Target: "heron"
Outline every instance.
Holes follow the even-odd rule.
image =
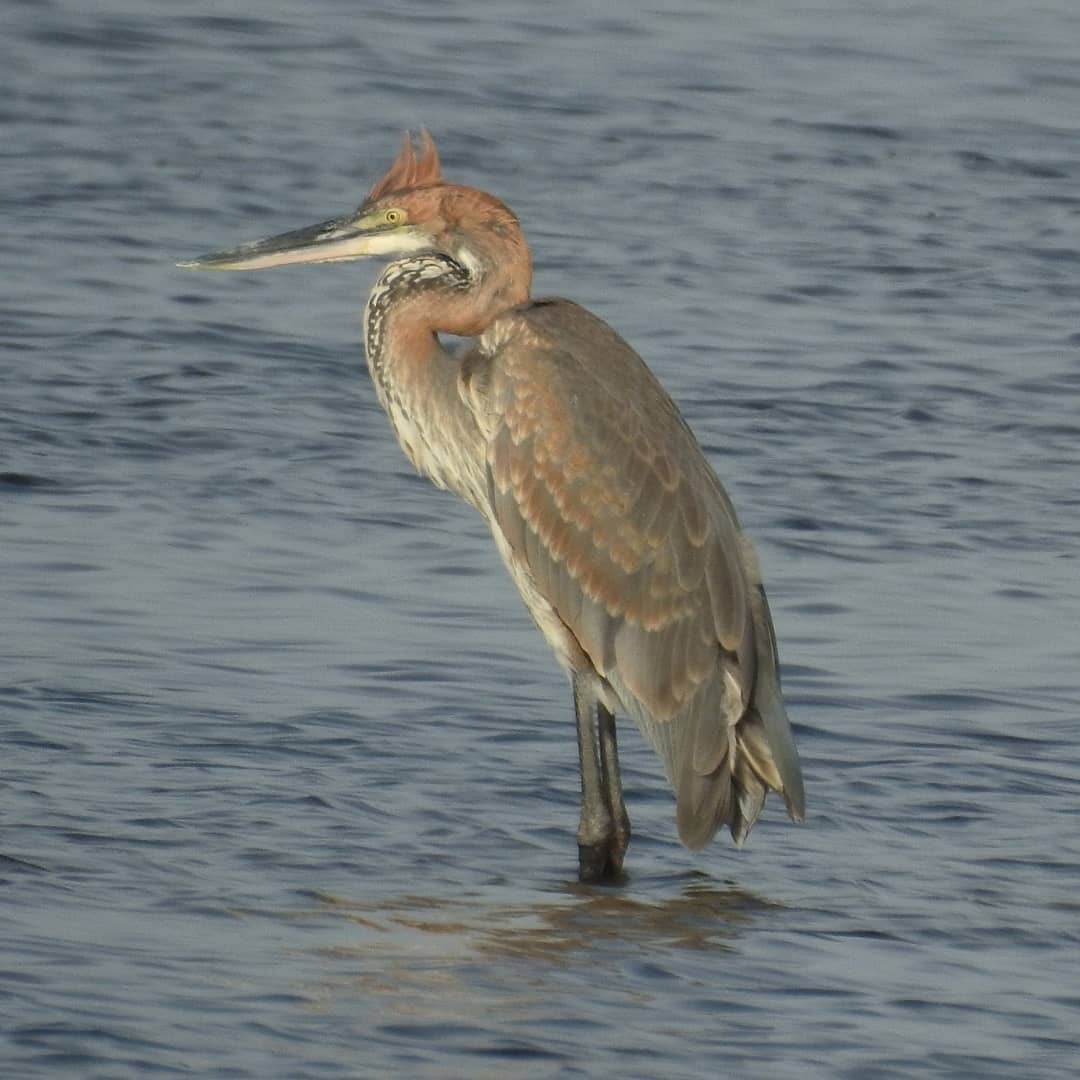
[[[426,130],[417,141],[407,131],[399,152],[355,212],[178,264],[203,270],[243,270],[380,257],[389,260],[368,296],[363,323],[365,356],[376,394],[407,457],[418,472],[464,499],[482,515],[528,610],[569,676],[576,722],[581,794],[578,830],[578,878],[585,883],[620,881],[631,833],[619,769],[615,715],[630,717],[658,754],[675,796],[678,836],[691,851],[703,848],[724,825],[740,848],[761,813],[768,791],[779,793],[793,821],[804,817],[804,790],[800,762],[781,691],[776,637],[756,555],[729,497],[675,403],[637,353],[603,320],[567,298],[531,298],[532,259],[518,219],[505,204],[485,191],[444,181],[437,148]],[[468,339],[453,352],[440,335]]]

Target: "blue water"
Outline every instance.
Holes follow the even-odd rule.
[[[0,1065],[6,1077],[483,1077],[1055,1078],[1075,1075],[1080,1024],[1080,565],[1080,9],[1073,3],[569,4],[162,3],[7,0],[0,37],[0,159]],[[794,827],[773,800],[745,851],[721,840],[697,856],[677,846],[671,799],[656,762],[630,728],[621,739],[634,840],[621,890],[576,885],[577,761],[567,686],[505,577],[478,517],[412,475],[376,405],[359,350],[359,312],[375,267],[320,267],[218,277],[179,272],[174,261],[350,209],[387,165],[406,126],[435,133],[448,177],[488,188],[518,210],[536,253],[536,292],[570,295],[602,314],[639,348],[684,408],[762,551],[806,778],[808,821]]]

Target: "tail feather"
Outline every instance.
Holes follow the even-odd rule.
[[[740,771],[741,775],[735,778],[736,803],[730,825],[730,829],[735,845],[742,847],[751,829],[762,811],[767,792],[766,786],[753,774],[752,770],[744,766]]]
[[[769,789],[782,792],[784,785],[770,752],[764,725],[755,713],[749,713],[736,728],[737,757],[744,765],[743,774],[751,770]],[[736,769],[736,776],[740,777],[740,772]]]
[[[753,705],[761,722],[768,758],[773,764],[781,783],[774,788],[783,796],[789,816],[796,821],[802,821],[805,814],[805,801],[803,781],[799,757],[784,704],[776,680],[770,678],[759,682]]]
[[[692,771],[679,786],[677,797],[677,824],[680,840],[689,850],[700,850],[708,844],[721,826],[731,820],[733,812],[733,787],[729,761],[725,760],[714,772],[704,775]]]
[[[720,827],[727,825],[736,844],[742,846],[759,816],[769,789],[781,793],[791,818],[801,821],[804,811],[801,772],[787,725],[786,714],[782,714],[773,726],[782,722],[786,738],[777,745],[770,737],[770,726],[754,709],[745,715],[725,741],[726,751],[722,759],[706,772],[699,767],[707,760],[701,757],[684,771],[677,784],[677,823],[681,842],[691,850],[699,850],[708,844]],[[772,707],[783,707],[778,696],[767,702]]]

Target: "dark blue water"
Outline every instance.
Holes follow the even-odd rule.
[[[559,4],[146,3],[7,2],[2,19],[0,133],[0,1062],[6,1077],[487,1077],[1054,1078],[1074,1075],[1080,1019],[1080,564],[1080,7],[1059,3],[667,5]],[[806,776],[809,820],[795,828],[773,802],[744,852],[721,841],[696,857],[676,844],[671,800],[657,764],[631,729],[623,734],[626,786],[635,832],[626,887],[592,891],[575,885],[577,772],[568,691],[471,511],[412,476],[378,408],[361,361],[358,314],[374,268],[349,265],[208,278],[174,269],[176,259],[324,218],[354,206],[394,153],[402,129],[427,125],[439,140],[447,176],[490,189],[518,210],[537,255],[537,292],[569,294],[602,314],[641,350],[684,408],[762,550]]]

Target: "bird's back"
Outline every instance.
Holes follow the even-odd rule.
[[[639,356],[605,323],[571,301],[556,299],[527,303],[496,319],[461,365],[460,393],[478,421],[486,448],[489,515],[501,551],[538,624],[568,667],[596,677],[599,689],[632,717],[661,756],[678,800],[678,831],[687,847],[702,847],[725,822],[740,843],[758,816],[768,788],[781,792],[793,818],[803,813],[802,775],[780,693],[774,635],[756,558],[722,486],[677,408]]]

